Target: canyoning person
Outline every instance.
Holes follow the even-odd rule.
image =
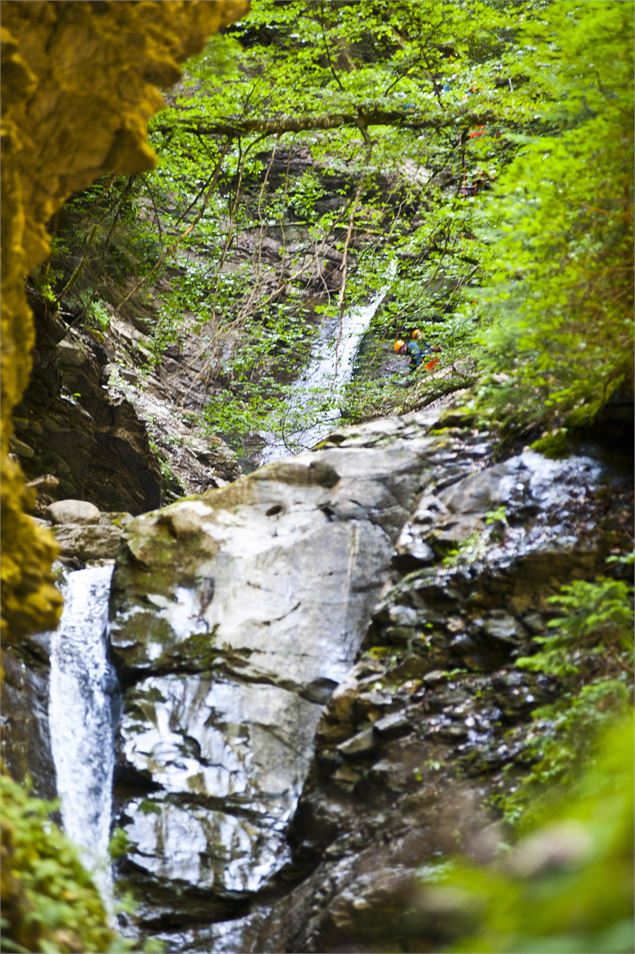
[[[421,357],[425,370],[432,371],[437,367],[440,361],[438,354],[441,349],[437,346],[432,345],[423,339],[423,334],[420,329],[416,328],[411,332],[411,339],[419,349],[421,353]]]
[[[462,98],[461,101],[463,103],[467,102],[471,97],[480,92],[480,88],[477,86],[473,86],[467,89],[466,89]]]
[[[410,370],[412,374],[419,366],[423,358],[423,353],[417,341],[411,339],[407,343],[404,339],[398,338],[394,344],[394,352],[404,356],[408,355],[410,362]]]
[[[408,356],[410,360],[410,368],[411,372],[414,372],[421,362],[422,358],[421,350],[415,342],[410,341],[406,342],[404,339],[398,338],[394,344],[394,352],[404,356]]]
[[[486,189],[490,188],[490,181],[493,177],[491,171],[478,165],[469,175],[467,168],[464,172],[462,184],[460,190],[460,195],[464,197],[474,196]]]

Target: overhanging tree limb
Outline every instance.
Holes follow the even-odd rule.
[[[324,130],[347,127],[374,126],[393,126],[415,130],[432,129],[436,130],[459,125],[483,125],[497,120],[492,113],[471,113],[424,116],[413,110],[389,110],[360,108],[352,112],[311,115],[280,116],[269,118],[254,118],[232,117],[216,120],[179,118],[172,115],[170,119],[153,123],[153,131],[169,134],[178,130],[190,132],[200,136],[226,136],[232,138],[257,132],[268,135],[315,130]]]

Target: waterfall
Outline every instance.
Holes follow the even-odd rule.
[[[107,907],[111,904],[112,884],[108,852],[110,830],[112,777],[114,758],[113,731],[113,697],[117,682],[107,658],[106,635],[109,590],[113,567],[105,564],[69,573],[63,588],[65,603],[60,625],[52,635],[49,710],[51,741],[63,827],[68,837],[78,849],[83,864],[92,874]]]
[[[362,341],[376,312],[387,293],[396,270],[395,263],[388,266],[388,282],[369,303],[351,309],[343,315],[324,322],[307,366],[293,386],[285,409],[282,439],[265,434],[266,444],[261,453],[259,463],[264,464],[311,447],[328,434],[341,414],[338,402],[342,389],[352,378],[354,363]]]

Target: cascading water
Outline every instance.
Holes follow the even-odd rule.
[[[325,321],[305,371],[293,386],[284,415],[283,438],[275,438],[271,435],[264,435],[267,442],[260,455],[259,464],[265,464],[311,447],[328,434],[342,413],[337,403],[343,387],[352,377],[355,359],[363,339],[377,310],[388,292],[396,267],[392,262],[388,269],[388,282],[368,304],[351,309],[341,317]]]
[[[112,897],[112,882],[108,857],[111,811],[111,794],[114,757],[113,734],[113,709],[116,686],[114,672],[107,658],[106,635],[108,601],[113,565],[103,565],[70,572],[62,588],[65,602],[60,625],[52,635],[49,710],[51,741],[64,831],[79,850],[82,863],[91,872],[108,908]]]

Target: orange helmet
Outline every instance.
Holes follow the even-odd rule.
[[[405,347],[405,341],[401,340],[402,339],[397,339],[394,344],[394,352],[397,353],[404,347]]]
[[[422,332],[418,329],[414,329],[411,334],[411,338],[414,340],[418,339],[418,338],[422,337]]]

